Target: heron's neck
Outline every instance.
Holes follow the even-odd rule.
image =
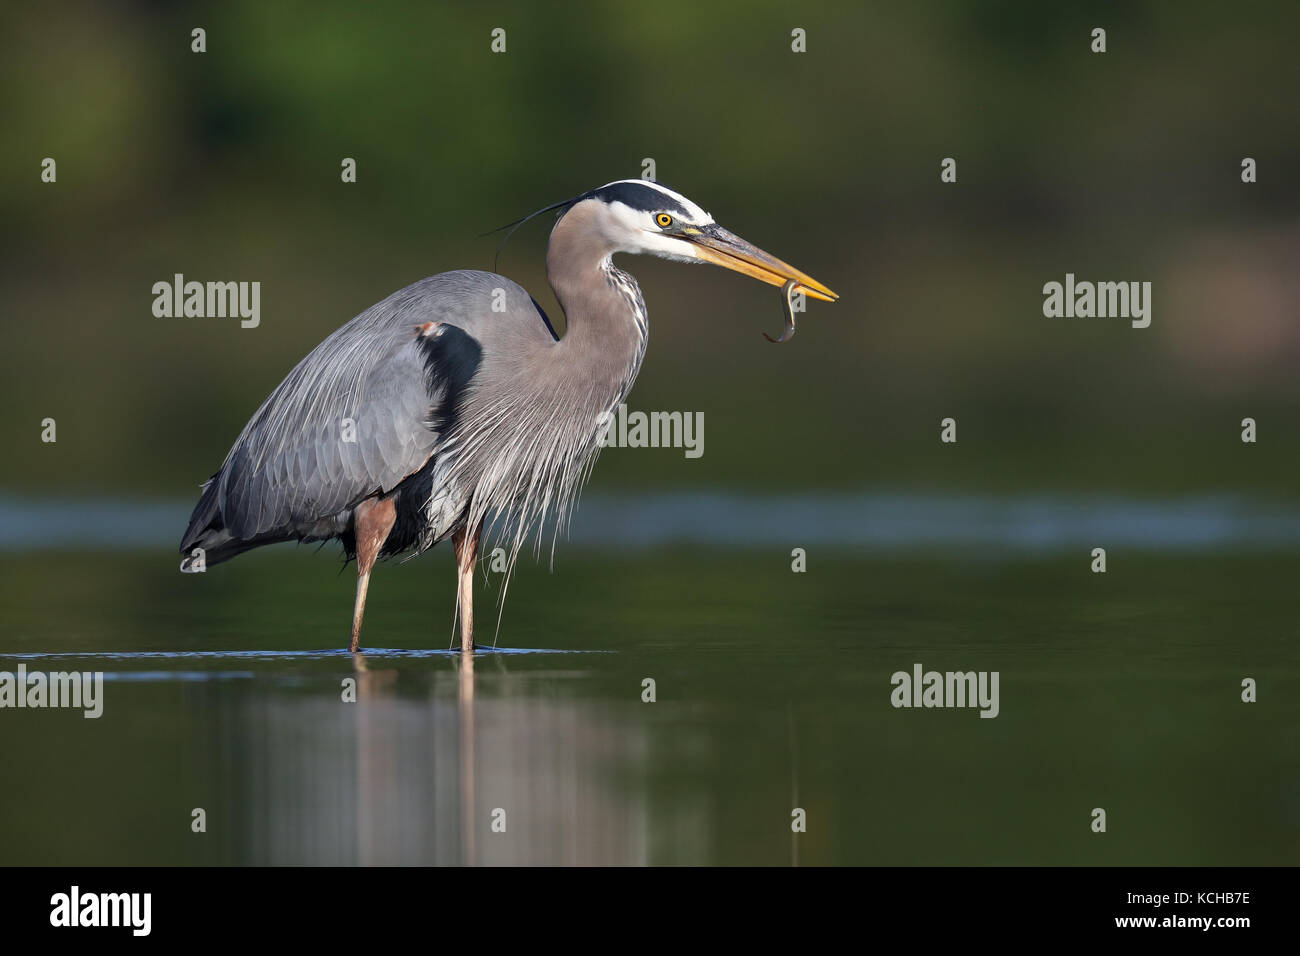
[[[618,394],[611,400],[620,401],[634,380],[645,351],[648,330],[645,306],[638,286],[632,277],[611,264],[612,249],[579,206],[563,217],[552,232],[547,255],[548,278],[565,315],[566,333],[557,347],[558,356],[571,370],[579,367],[592,385],[607,385]]]

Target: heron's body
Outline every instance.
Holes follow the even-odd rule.
[[[667,208],[657,216],[710,225],[713,220],[683,197],[652,184],[614,183],[569,202],[551,234],[547,274],[565,315],[565,335],[559,339],[542,309],[522,287],[499,274],[471,271],[448,272],[422,280],[382,300],[334,332],[296,366],[247,423],[218,472],[206,484],[181,543],[182,570],[192,570],[196,548],[208,566],[267,543],[340,539],[358,563],[359,583],[351,646],[356,650],[369,575],[377,557],[422,551],[452,536],[459,560],[463,648],[472,643],[471,580],[480,535],[485,524],[498,521],[513,559],[528,533],[550,517],[563,522],[594,459],[601,419],[626,398],[642,362],[648,335],[647,311],[636,281],[611,263],[616,251],[646,251],[686,259],[674,249],[628,248],[625,222],[642,206]]]

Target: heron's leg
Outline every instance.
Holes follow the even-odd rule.
[[[353,522],[358,579],[349,651],[356,653],[359,649],[359,637],[368,588],[369,578],[377,557],[395,522],[395,504],[393,498],[383,500],[368,499],[360,503],[354,511]]]
[[[473,652],[473,577],[482,527],[480,524],[471,533],[467,526],[454,533],[452,539],[458,566],[458,601],[461,623],[461,645],[462,653]]]

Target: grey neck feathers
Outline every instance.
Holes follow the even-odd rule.
[[[535,528],[539,532],[554,519],[556,535],[566,524],[599,450],[597,442],[601,416],[614,410],[627,395],[640,368],[647,341],[646,311],[638,286],[630,275],[612,267],[612,249],[589,220],[590,211],[579,204],[563,216],[552,232],[548,250],[548,278],[565,315],[565,333],[561,341],[538,346],[519,364],[515,387],[481,407],[463,442],[461,461],[475,488],[467,518],[472,527],[496,514],[491,533],[508,548],[510,569],[523,542]]]
[[[635,279],[612,265],[613,249],[591,222],[592,211],[580,203],[561,218],[552,232],[547,255],[548,278],[565,314],[566,331],[554,358],[561,375],[581,375],[596,389],[607,390],[608,408],[618,404],[630,388],[640,367],[649,333],[645,305]]]

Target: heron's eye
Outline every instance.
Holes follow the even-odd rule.
[[[662,228],[668,228],[673,224],[673,220],[672,216],[666,213],[659,213],[656,217],[657,224]]]

